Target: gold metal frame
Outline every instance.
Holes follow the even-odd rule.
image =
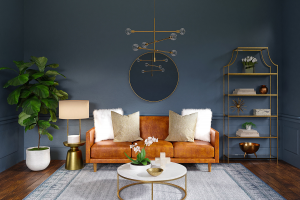
[[[270,154],[268,158],[261,158],[264,159],[276,159],[278,165],[278,65],[273,62],[270,56],[268,47],[238,47],[232,51],[232,55],[230,60],[228,64],[223,67],[223,159],[227,158],[228,164],[230,159],[229,148],[229,139],[240,138],[242,137],[229,137],[229,118],[232,117],[268,117],[270,120],[270,124],[269,137],[244,137],[247,138],[268,138],[270,142]],[[272,109],[272,96],[275,96],[277,99],[277,106],[276,115],[264,116],[242,115],[237,116],[235,115],[229,115],[229,96],[266,96],[270,97],[270,109]],[[229,94],[229,76],[269,76],[270,82],[270,94],[243,95]],[[264,64],[269,68],[270,72],[268,73],[230,73],[229,68],[235,62],[240,51],[255,51],[260,52],[261,58]],[[275,66],[277,71],[276,73],[272,73],[272,67],[267,64],[264,59],[262,51],[267,51],[270,62]],[[272,139],[277,139],[277,154],[276,158],[272,158]],[[277,93],[272,95],[272,76],[276,75],[277,81]],[[272,118],[276,117],[277,121],[277,132],[276,137],[272,135]],[[225,155],[225,138],[227,138],[227,155]],[[225,79],[227,76],[227,95],[225,92],[225,85],[226,87]],[[226,115],[225,104],[226,102],[225,97],[227,96],[227,113]],[[227,133],[226,135],[225,125],[227,119]],[[227,74],[225,70],[227,66]],[[237,54],[234,56],[235,52]]]
[[[176,86],[171,94],[165,98],[157,101],[150,101],[143,98],[138,95],[134,90],[131,85],[130,78],[130,72],[133,65],[136,61],[137,59],[146,54],[152,54],[152,52],[148,52],[146,53],[145,53],[141,55],[137,58],[135,59],[130,68],[129,73],[129,83],[131,88],[136,95],[140,98],[145,101],[152,102],[159,102],[164,100],[168,98],[173,94],[177,87],[179,82],[179,74],[177,66],[173,60],[167,55],[162,53],[159,53],[165,56],[171,61],[173,62],[176,68],[178,74],[178,78]],[[142,60],[145,61],[147,60]],[[165,60],[160,60],[163,61]]]
[[[117,195],[120,200],[124,200],[120,197],[120,192],[124,189],[129,187],[132,186],[140,184],[151,184],[151,199],[153,200],[153,184],[163,184],[168,185],[179,188],[180,189],[183,191],[184,191],[185,195],[182,199],[183,200],[186,198],[187,194],[187,173],[184,175],[178,178],[174,179],[172,179],[164,181],[144,181],[138,180],[127,178],[122,176],[117,173]],[[128,180],[132,181],[136,181],[138,183],[134,183],[121,187],[123,188],[119,188],[119,177],[121,177]],[[168,181],[172,181],[185,177],[185,189],[177,185],[171,183],[167,183]]]

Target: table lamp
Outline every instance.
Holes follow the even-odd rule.
[[[63,100],[59,101],[59,118],[62,119],[67,119],[67,132],[68,140],[63,143],[65,146],[70,147],[70,150],[68,150],[65,168],[69,170],[75,170],[82,169],[83,167],[83,163],[82,154],[78,147],[84,145],[85,143],[86,142],[81,140],[81,119],[84,119],[89,118],[89,101],[87,100]],[[79,135],[69,135],[69,119],[79,119]]]

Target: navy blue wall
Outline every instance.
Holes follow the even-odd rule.
[[[13,91],[13,88],[2,89],[2,87],[9,79],[14,78],[16,72],[3,70],[0,73],[0,87],[1,85],[0,94],[0,143],[0,172],[25,159],[23,155],[24,149],[24,130],[17,124],[17,119],[18,112],[15,111],[15,107],[7,104],[6,99],[9,93]],[[13,60],[23,60],[23,44],[24,40],[23,17],[24,11],[23,0],[8,0],[10,1],[0,0],[0,23],[1,27],[0,36],[0,67],[14,67]]]
[[[299,75],[300,71],[299,64],[300,40],[299,36],[300,26],[299,22],[300,16],[299,10],[300,6],[300,2],[298,1],[286,0],[288,1],[284,1],[283,14],[283,28],[284,32],[283,37],[283,47],[282,51],[283,59],[282,59],[284,67],[282,82],[282,125],[283,147],[283,160],[284,160],[300,168],[300,105],[299,107],[300,92],[299,88],[300,82]]]
[[[153,26],[153,1],[140,0],[122,1],[124,0],[104,1],[91,0],[87,1],[74,0],[54,1],[46,0],[42,1],[34,0],[27,0],[25,4],[25,34],[24,58],[28,59],[32,56],[47,56],[51,63],[60,63],[59,71],[68,77],[65,79],[59,78],[60,87],[70,93],[70,99],[83,99],[90,100],[90,116],[94,109],[122,107],[126,115],[140,110],[141,115],[168,115],[169,109],[179,113],[184,108],[211,108],[214,116],[212,126],[222,134],[222,69],[229,61],[232,49],[241,46],[265,46],[269,47],[273,61],[281,66],[282,26],[282,2],[278,0],[269,0],[263,1],[257,0],[247,1],[231,0],[227,1],[219,0],[207,0],[203,1],[189,0],[161,0],[156,2],[156,30],[176,30],[184,26],[187,32],[184,36],[179,35],[177,41],[167,41],[157,44],[157,48],[164,50],[176,49],[178,53],[177,57],[172,57],[177,65],[179,72],[179,84],[172,96],[162,102],[150,103],[142,100],[135,95],[128,82],[128,73],[132,63],[143,51],[133,52],[131,46],[135,43],[140,44],[145,41],[149,42],[153,40],[152,34],[142,33],[137,33],[127,36],[124,31],[128,27],[135,30],[151,30]],[[63,147],[62,142],[66,140],[66,121],[60,120],[57,124],[62,128],[58,131],[52,130],[54,141],[50,142],[46,138],[42,138],[42,144],[51,146],[52,159],[65,159],[67,148]],[[24,143],[26,147],[37,145],[36,129],[26,134]],[[250,105],[247,112],[251,111],[250,107],[268,106],[268,99],[261,99],[262,103],[249,98]],[[263,78],[254,80],[245,80],[245,86],[256,87],[266,82]],[[83,125],[82,132],[84,133],[93,126],[92,116],[89,120],[82,120]],[[258,140],[262,144],[260,152],[265,153],[269,148],[269,142]],[[241,154],[236,140],[232,145],[232,152]],[[240,71],[242,66],[240,59],[249,54],[241,54],[236,65]],[[77,133],[78,122],[74,121],[70,123],[73,131]],[[238,121],[230,125],[237,129],[244,121]],[[261,125],[260,130],[266,130],[261,121],[252,121]],[[157,34],[157,38],[166,38],[168,34]],[[222,135],[219,142],[222,144]]]

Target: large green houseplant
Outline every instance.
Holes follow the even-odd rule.
[[[63,100],[68,98],[68,94],[61,90],[57,90],[56,88],[59,84],[55,80],[57,75],[65,76],[56,71],[48,68],[56,68],[60,66],[57,64],[52,64],[46,65],[48,60],[46,57],[36,57],[32,56],[30,62],[16,61],[12,61],[16,64],[18,71],[14,69],[6,67],[0,68],[0,70],[12,70],[18,73],[16,77],[8,81],[4,86],[4,88],[11,86],[16,86],[17,88],[9,94],[7,100],[8,104],[12,105],[17,104],[17,110],[22,107],[22,111],[19,115],[18,123],[25,128],[25,132],[34,128],[37,127],[38,131],[38,144],[37,148],[31,148],[30,151],[41,151],[45,149],[40,147],[40,141],[41,135],[46,135],[52,142],[53,136],[46,130],[50,127],[57,129],[60,127],[52,123],[57,121],[56,114],[59,100]],[[41,120],[40,118],[41,114],[50,114],[49,120]],[[36,64],[36,69],[30,68]]]

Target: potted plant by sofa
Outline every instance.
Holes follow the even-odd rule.
[[[48,68],[56,68],[60,65],[54,64],[46,65],[48,59],[45,57],[32,57],[30,62],[16,61],[12,61],[16,64],[18,71],[14,69],[5,67],[0,68],[0,70],[12,70],[18,73],[16,77],[8,81],[4,86],[4,88],[11,86],[18,87],[9,94],[7,100],[8,104],[12,105],[17,104],[17,110],[22,107],[22,111],[19,115],[18,123],[25,128],[25,132],[34,128],[37,127],[38,137],[38,146],[29,148],[26,151],[26,164],[28,168],[34,171],[39,171],[47,168],[50,162],[50,148],[48,147],[40,146],[40,141],[41,135],[46,135],[51,142],[54,137],[46,130],[50,127],[57,129],[60,127],[52,123],[57,121],[56,114],[59,100],[63,100],[68,98],[68,94],[61,90],[57,90],[55,87],[59,85],[57,81],[55,81],[57,75],[65,76],[56,71]],[[49,120],[40,120],[41,114],[50,115]],[[32,69],[33,64],[37,66],[37,69]]]
[[[247,130],[251,130],[252,126],[255,127],[257,126],[253,123],[251,122],[244,122],[246,123],[242,124],[242,127],[246,129]]]

